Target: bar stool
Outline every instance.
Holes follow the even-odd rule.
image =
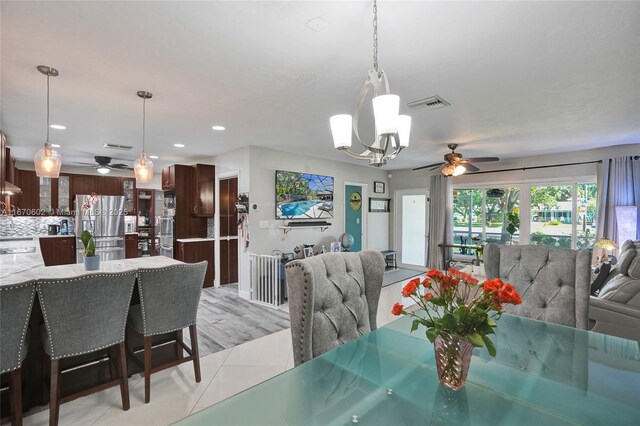
[[[150,374],[193,360],[196,383],[201,381],[196,322],[198,306],[203,285],[207,266],[207,261],[193,264],[183,264],[160,268],[138,270],[138,285],[140,300],[140,304],[131,306],[128,320],[128,324],[133,331],[144,336],[145,403],[150,402]],[[176,347],[178,359],[156,367],[152,366],[152,336],[177,332]],[[190,332],[191,348],[187,347],[182,340],[182,330],[188,327]],[[182,358],[182,348],[188,353],[188,357]],[[135,362],[142,363],[133,356]]]
[[[22,364],[28,352],[28,325],[31,314],[35,293],[35,281],[27,281],[21,283],[0,287],[0,334],[1,338],[0,353],[0,373],[10,373],[10,381],[9,385],[11,413],[6,419],[11,420],[14,425],[22,426]]]
[[[44,349],[50,360],[50,426],[57,425],[58,421],[60,404],[71,401],[83,396],[115,386],[120,385],[123,410],[129,410],[128,377],[124,342],[125,338],[126,319],[136,278],[135,271],[117,273],[99,273],[66,279],[43,279],[38,281],[37,289],[45,323],[41,330]],[[60,395],[61,375],[60,360],[102,350],[110,348],[109,361],[115,361],[116,371],[112,367],[110,381],[76,393],[64,396]],[[114,372],[118,377],[114,379]]]

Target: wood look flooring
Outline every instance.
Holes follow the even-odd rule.
[[[216,288],[212,287],[203,289],[199,305],[197,322],[200,356],[203,357],[282,330],[290,327],[289,313],[284,310],[278,310],[258,305],[238,297],[238,284],[229,284]],[[188,333],[184,333],[185,342],[189,342]]]

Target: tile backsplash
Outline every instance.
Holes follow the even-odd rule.
[[[47,225],[54,224],[60,225],[61,220],[68,220],[69,224],[69,233],[72,234],[75,232],[75,220],[73,217],[59,216],[45,216],[41,217],[33,216],[3,216],[0,216],[0,237],[27,237],[47,234]]]

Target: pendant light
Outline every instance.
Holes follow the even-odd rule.
[[[58,178],[62,163],[61,155],[51,147],[49,139],[49,128],[50,130],[49,115],[50,110],[49,105],[49,83],[50,77],[55,77],[59,75],[58,70],[48,66],[40,65],[36,67],[39,72],[47,76],[47,136],[43,147],[37,150],[34,156],[34,165],[37,177],[46,178]]]
[[[136,95],[143,99],[143,115],[142,138],[142,152],[140,158],[136,159],[134,163],[134,172],[137,184],[151,182],[153,175],[153,163],[147,156],[145,150],[145,137],[146,115],[146,100],[152,98],[152,94],[150,92],[142,91],[138,91]]]

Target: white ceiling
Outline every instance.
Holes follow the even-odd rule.
[[[333,149],[328,120],[332,114],[350,112],[372,61],[371,2],[5,2],[1,3],[1,125],[18,160],[29,161],[45,135],[45,78],[34,69],[39,63],[59,68],[60,76],[51,81],[51,122],[67,125],[67,131],[52,130],[52,142],[61,144],[64,162],[89,161],[96,154],[134,160],[141,147],[141,102],[135,91],[148,89],[154,96],[147,104],[147,153],[161,156],[158,165],[194,161],[250,144],[344,161],[345,157]],[[412,146],[389,165],[394,169],[417,166],[440,160],[450,142],[460,143],[464,156],[497,155],[504,158],[640,142],[640,2],[402,2],[382,1],[379,5],[380,64],[390,78],[392,92],[400,95],[402,103],[437,94],[452,104],[448,108],[430,111],[414,111],[401,108],[413,116]],[[100,148],[106,142],[136,145],[134,152],[122,154]],[[224,124],[226,132],[211,131],[213,124]],[[187,147],[181,150],[172,145],[183,142]]]

